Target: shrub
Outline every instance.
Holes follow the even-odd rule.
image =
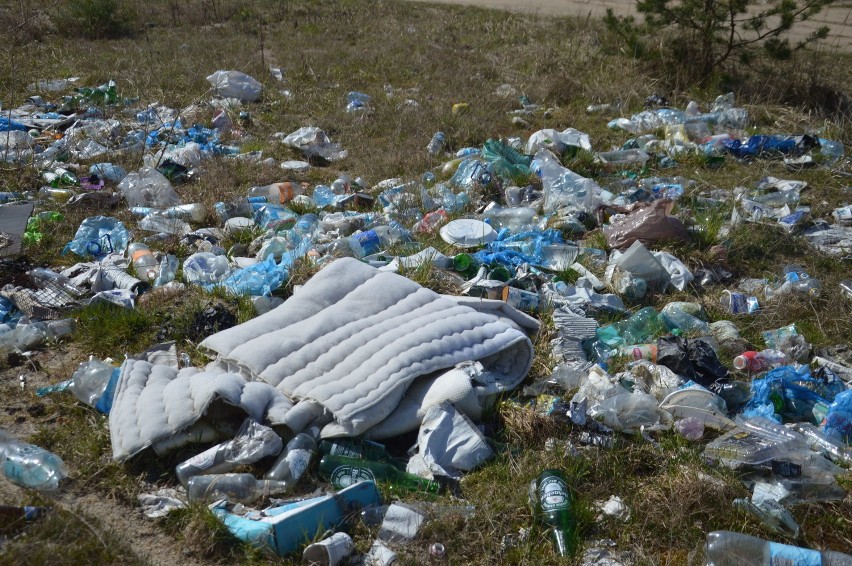
[[[93,39],[126,37],[134,34],[137,18],[132,2],[117,0],[68,0],[60,10],[58,27],[67,35],[84,37]]]
[[[757,7],[747,0],[637,0],[636,8],[644,17],[643,25],[637,25],[634,18],[615,16],[612,10],[608,8],[605,22],[609,30],[615,33],[626,45],[634,57],[646,57],[654,54],[647,40],[665,38],[663,50],[655,54],[665,63],[679,65],[691,78],[706,87],[716,72],[735,57],[747,65],[760,50],[774,59],[788,59],[793,52],[827,36],[829,30],[825,25],[792,45],[788,36],[794,26],[816,15],[834,0],[769,0]]]

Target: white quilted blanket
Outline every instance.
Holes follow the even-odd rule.
[[[385,437],[416,429],[429,406],[449,400],[475,418],[491,397],[520,385],[532,364],[533,348],[526,332],[537,330],[539,322],[499,301],[446,297],[433,292],[400,275],[382,272],[354,259],[340,259],[327,266],[281,306],[250,321],[206,338],[200,345],[218,358],[203,371],[196,368],[176,369],[131,359],[124,363],[109,419],[114,458],[121,461],[195,423],[202,415],[212,419],[211,406],[217,401],[240,409],[255,420],[271,425],[284,424],[297,433],[312,424],[324,425],[322,436],[354,436],[364,434]],[[479,361],[475,368],[464,362]],[[417,387],[409,388],[418,377]]]
[[[244,324],[216,333],[202,342],[201,347],[217,356],[217,366],[224,370],[267,382],[299,404],[284,419],[295,432],[304,428],[322,407],[334,420],[323,431],[323,436],[359,436],[383,421],[398,405],[415,378],[445,370],[465,361],[480,360],[488,373],[491,393],[516,387],[527,374],[533,359],[533,346],[525,331],[538,329],[538,322],[499,301],[456,299],[437,294],[400,275],[380,271],[354,259],[344,257],[327,266],[281,306]]]
[[[114,398],[109,417],[109,425],[114,459],[121,461],[132,456],[154,443],[190,426],[209,411],[214,402],[221,401],[234,408],[240,409],[255,420],[273,425],[282,423],[287,412],[293,405],[282,393],[266,384],[246,381],[241,375],[222,373],[211,373],[192,368],[178,369],[164,365],[153,365],[146,361],[127,359],[122,366],[122,373]]]

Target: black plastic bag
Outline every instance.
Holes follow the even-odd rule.
[[[712,346],[704,340],[700,339],[690,340],[676,336],[670,336],[658,339],[657,364],[665,366],[677,374],[712,390],[717,382],[720,385],[728,380],[728,370],[719,360]]]

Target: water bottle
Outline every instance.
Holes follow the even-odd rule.
[[[70,381],[69,388],[78,400],[92,407],[96,405],[98,401],[104,393],[115,369],[112,365],[96,359],[91,360],[80,364],[78,368],[74,373]]]
[[[153,282],[154,287],[160,287],[174,280],[179,266],[179,261],[177,257],[168,253],[160,263],[157,275]]]
[[[705,547],[708,566],[739,566],[743,564],[769,566],[776,564],[838,566],[852,566],[852,556],[838,552],[813,550],[780,543],[772,542],[744,534],[727,531],[714,531],[708,533]]]
[[[334,192],[329,186],[323,185],[317,185],[314,190],[311,197],[313,201],[319,208],[323,208],[334,203],[337,195]]]
[[[23,487],[44,490],[54,490],[58,488],[61,480],[67,477],[67,470],[62,460],[56,455],[40,447],[17,440],[10,436],[4,431],[0,429],[0,464],[6,477],[15,484]]]
[[[438,155],[441,151],[446,141],[446,136],[443,132],[439,131],[434,134],[426,149],[429,156],[434,157]]]
[[[258,480],[253,475],[246,473],[239,474],[220,474],[195,476],[189,479],[187,489],[188,499],[193,502],[200,501],[215,501],[221,499],[227,499],[231,502],[245,503],[247,504],[272,495],[285,494],[288,488],[286,482],[270,480]]]
[[[251,419],[246,419],[234,439],[219,444],[187,460],[176,467],[176,474],[180,482],[186,487],[190,477],[201,475],[218,474],[228,472],[243,464],[253,463],[267,456],[277,455],[283,449],[283,443],[280,437],[270,428],[262,425]]]
[[[148,246],[142,243],[133,242],[128,246],[127,252],[133,264],[137,277],[141,280],[148,282],[154,280],[158,276],[159,264]]]
[[[288,442],[285,449],[264,477],[265,479],[285,482],[288,487],[288,492],[292,490],[306,471],[313,455],[317,450],[317,442],[309,435],[301,432]]]

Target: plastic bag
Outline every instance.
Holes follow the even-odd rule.
[[[220,70],[205,78],[216,90],[219,95],[226,98],[236,98],[243,102],[254,102],[259,98],[262,92],[263,88],[262,84],[252,77],[244,73],[237,71],[228,71]]]
[[[143,167],[139,171],[128,174],[119,184],[118,188],[130,207],[148,207],[162,209],[180,205],[181,200],[166,177],[152,167]]]
[[[92,255],[97,258],[112,253],[123,253],[129,242],[130,235],[122,222],[112,217],[95,216],[87,218],[82,222],[75,235],[73,240],[67,244],[63,250],[63,254],[71,251],[80,256]]]
[[[623,219],[614,222],[604,227],[603,232],[607,242],[611,247],[621,250],[630,247],[636,240],[648,245],[665,240],[689,241],[689,236],[686,227],[680,219],[669,215],[674,202],[664,198],[653,202],[646,207],[633,212]]]
[[[586,212],[594,212],[600,203],[600,188],[594,180],[586,178],[562,166],[554,154],[547,150],[543,149],[536,153],[531,167],[542,179],[545,200],[544,205],[544,212],[551,213],[562,207],[573,207]]]
[[[673,336],[657,339],[657,363],[667,367],[685,379],[694,381],[704,387],[712,389],[714,384],[728,379],[728,370],[719,360],[711,345],[703,339],[691,340]]]
[[[852,390],[847,390],[837,395],[829,408],[823,424],[823,430],[828,437],[839,439],[848,444],[852,443]]]
[[[569,146],[582,149],[588,151],[592,151],[592,146],[590,140],[589,135],[573,128],[568,128],[561,132],[554,129],[542,129],[532,134],[527,141],[525,148],[525,154],[532,155],[542,149],[546,149],[555,152],[560,155],[564,153]]]
[[[663,289],[667,286],[670,280],[669,272],[656,256],[650,252],[637,239],[628,250],[620,254],[614,252],[606,272],[608,280],[612,280],[615,271],[614,266],[644,280],[649,285],[656,288]]]

